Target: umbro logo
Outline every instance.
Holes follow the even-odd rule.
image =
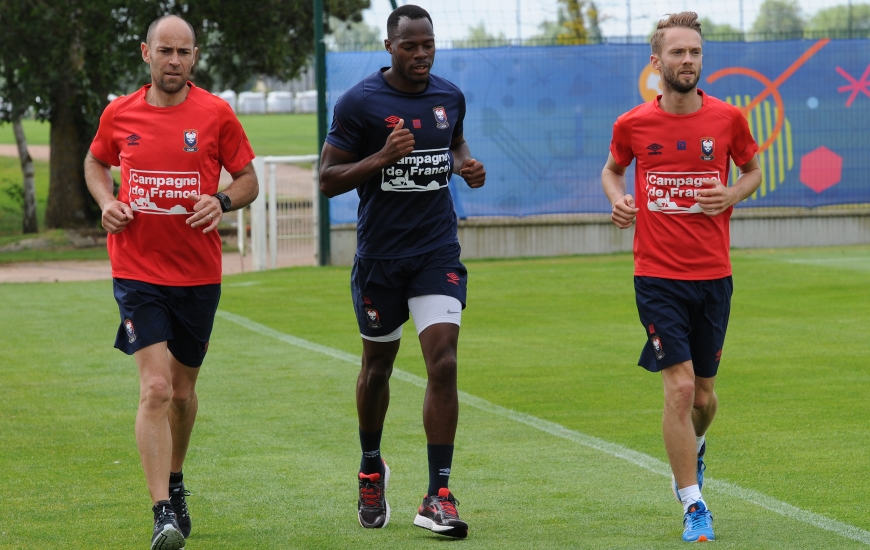
[[[387,128],[394,128],[398,123],[401,119],[401,118],[395,115],[392,115],[384,119],[387,123]]]
[[[137,146],[139,145],[138,141],[142,138],[141,137],[135,134],[131,134],[125,138],[127,141],[127,145],[130,146]]]
[[[663,154],[659,151],[664,148],[662,145],[655,143],[651,144],[646,147],[649,151],[648,155],[659,155]]]

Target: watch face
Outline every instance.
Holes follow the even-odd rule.
[[[231,201],[228,196],[222,193],[217,193],[216,197],[220,201],[222,210],[225,212],[229,211],[231,207]]]

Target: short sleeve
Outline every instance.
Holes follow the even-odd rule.
[[[742,166],[751,160],[757,153],[759,148],[750,131],[747,120],[740,110],[736,107],[732,107],[733,116],[732,121],[732,159],[736,166]]]
[[[120,166],[120,150],[113,138],[114,126],[115,107],[116,103],[112,101],[104,110],[101,116],[97,133],[90,147],[90,151],[93,156],[102,162],[114,166]]]
[[[466,103],[464,95],[461,91],[457,91],[458,97],[458,109],[459,115],[458,115],[456,124],[454,126],[453,137],[455,137],[462,135],[464,130],[464,120],[466,113]]]
[[[337,100],[330,129],[326,138],[326,142],[335,147],[347,152],[356,153],[363,149],[362,143],[364,134],[363,123],[359,115],[363,111],[361,105],[346,93]]]
[[[254,159],[255,155],[242,126],[235,114],[227,103],[218,101],[219,116],[220,124],[219,157],[220,164],[231,174],[242,169]]]
[[[635,157],[631,145],[631,120],[628,115],[619,116],[613,126],[612,140],[610,147],[610,152],[618,165],[625,167],[630,166]]]

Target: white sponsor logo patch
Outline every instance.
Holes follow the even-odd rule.
[[[435,191],[447,186],[452,168],[452,160],[447,148],[443,149],[414,151],[394,164],[382,170],[382,190],[392,192],[412,192]]]
[[[703,179],[713,179],[721,182],[718,171],[711,171],[707,172],[648,172],[644,179],[649,211],[660,212],[667,214],[678,214],[701,213],[702,209],[696,202],[695,193],[704,188]]]
[[[154,214],[189,214],[188,207],[192,207],[194,203],[187,197],[200,194],[200,174],[196,172],[147,171],[131,169],[129,179],[131,208],[135,211]]]

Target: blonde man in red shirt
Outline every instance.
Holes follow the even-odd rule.
[[[684,542],[715,540],[711,514],[701,494],[706,446],[705,434],[716,413],[718,401],[714,389],[730,311],[731,279],[729,221],[734,205],[750,196],[760,185],[762,176],[756,157],[758,147],[750,133],[746,119],[738,109],[704,93],[697,86],[701,74],[703,41],[697,13],[685,11],[662,19],[651,39],[651,65],[660,73],[663,93],[651,102],[639,106],[619,117],[614,125],[610,154],[602,173],[603,188],[612,205],[612,221],[617,227],[627,228],[636,222],[634,244],[636,297],[640,319],[648,338],[638,364],[653,372],[661,372],[664,388],[663,437],[673,475],[673,490],[684,506]],[[635,160],[635,195],[626,192],[625,170]],[[728,187],[730,163],[733,159],[740,173],[735,183]]]

